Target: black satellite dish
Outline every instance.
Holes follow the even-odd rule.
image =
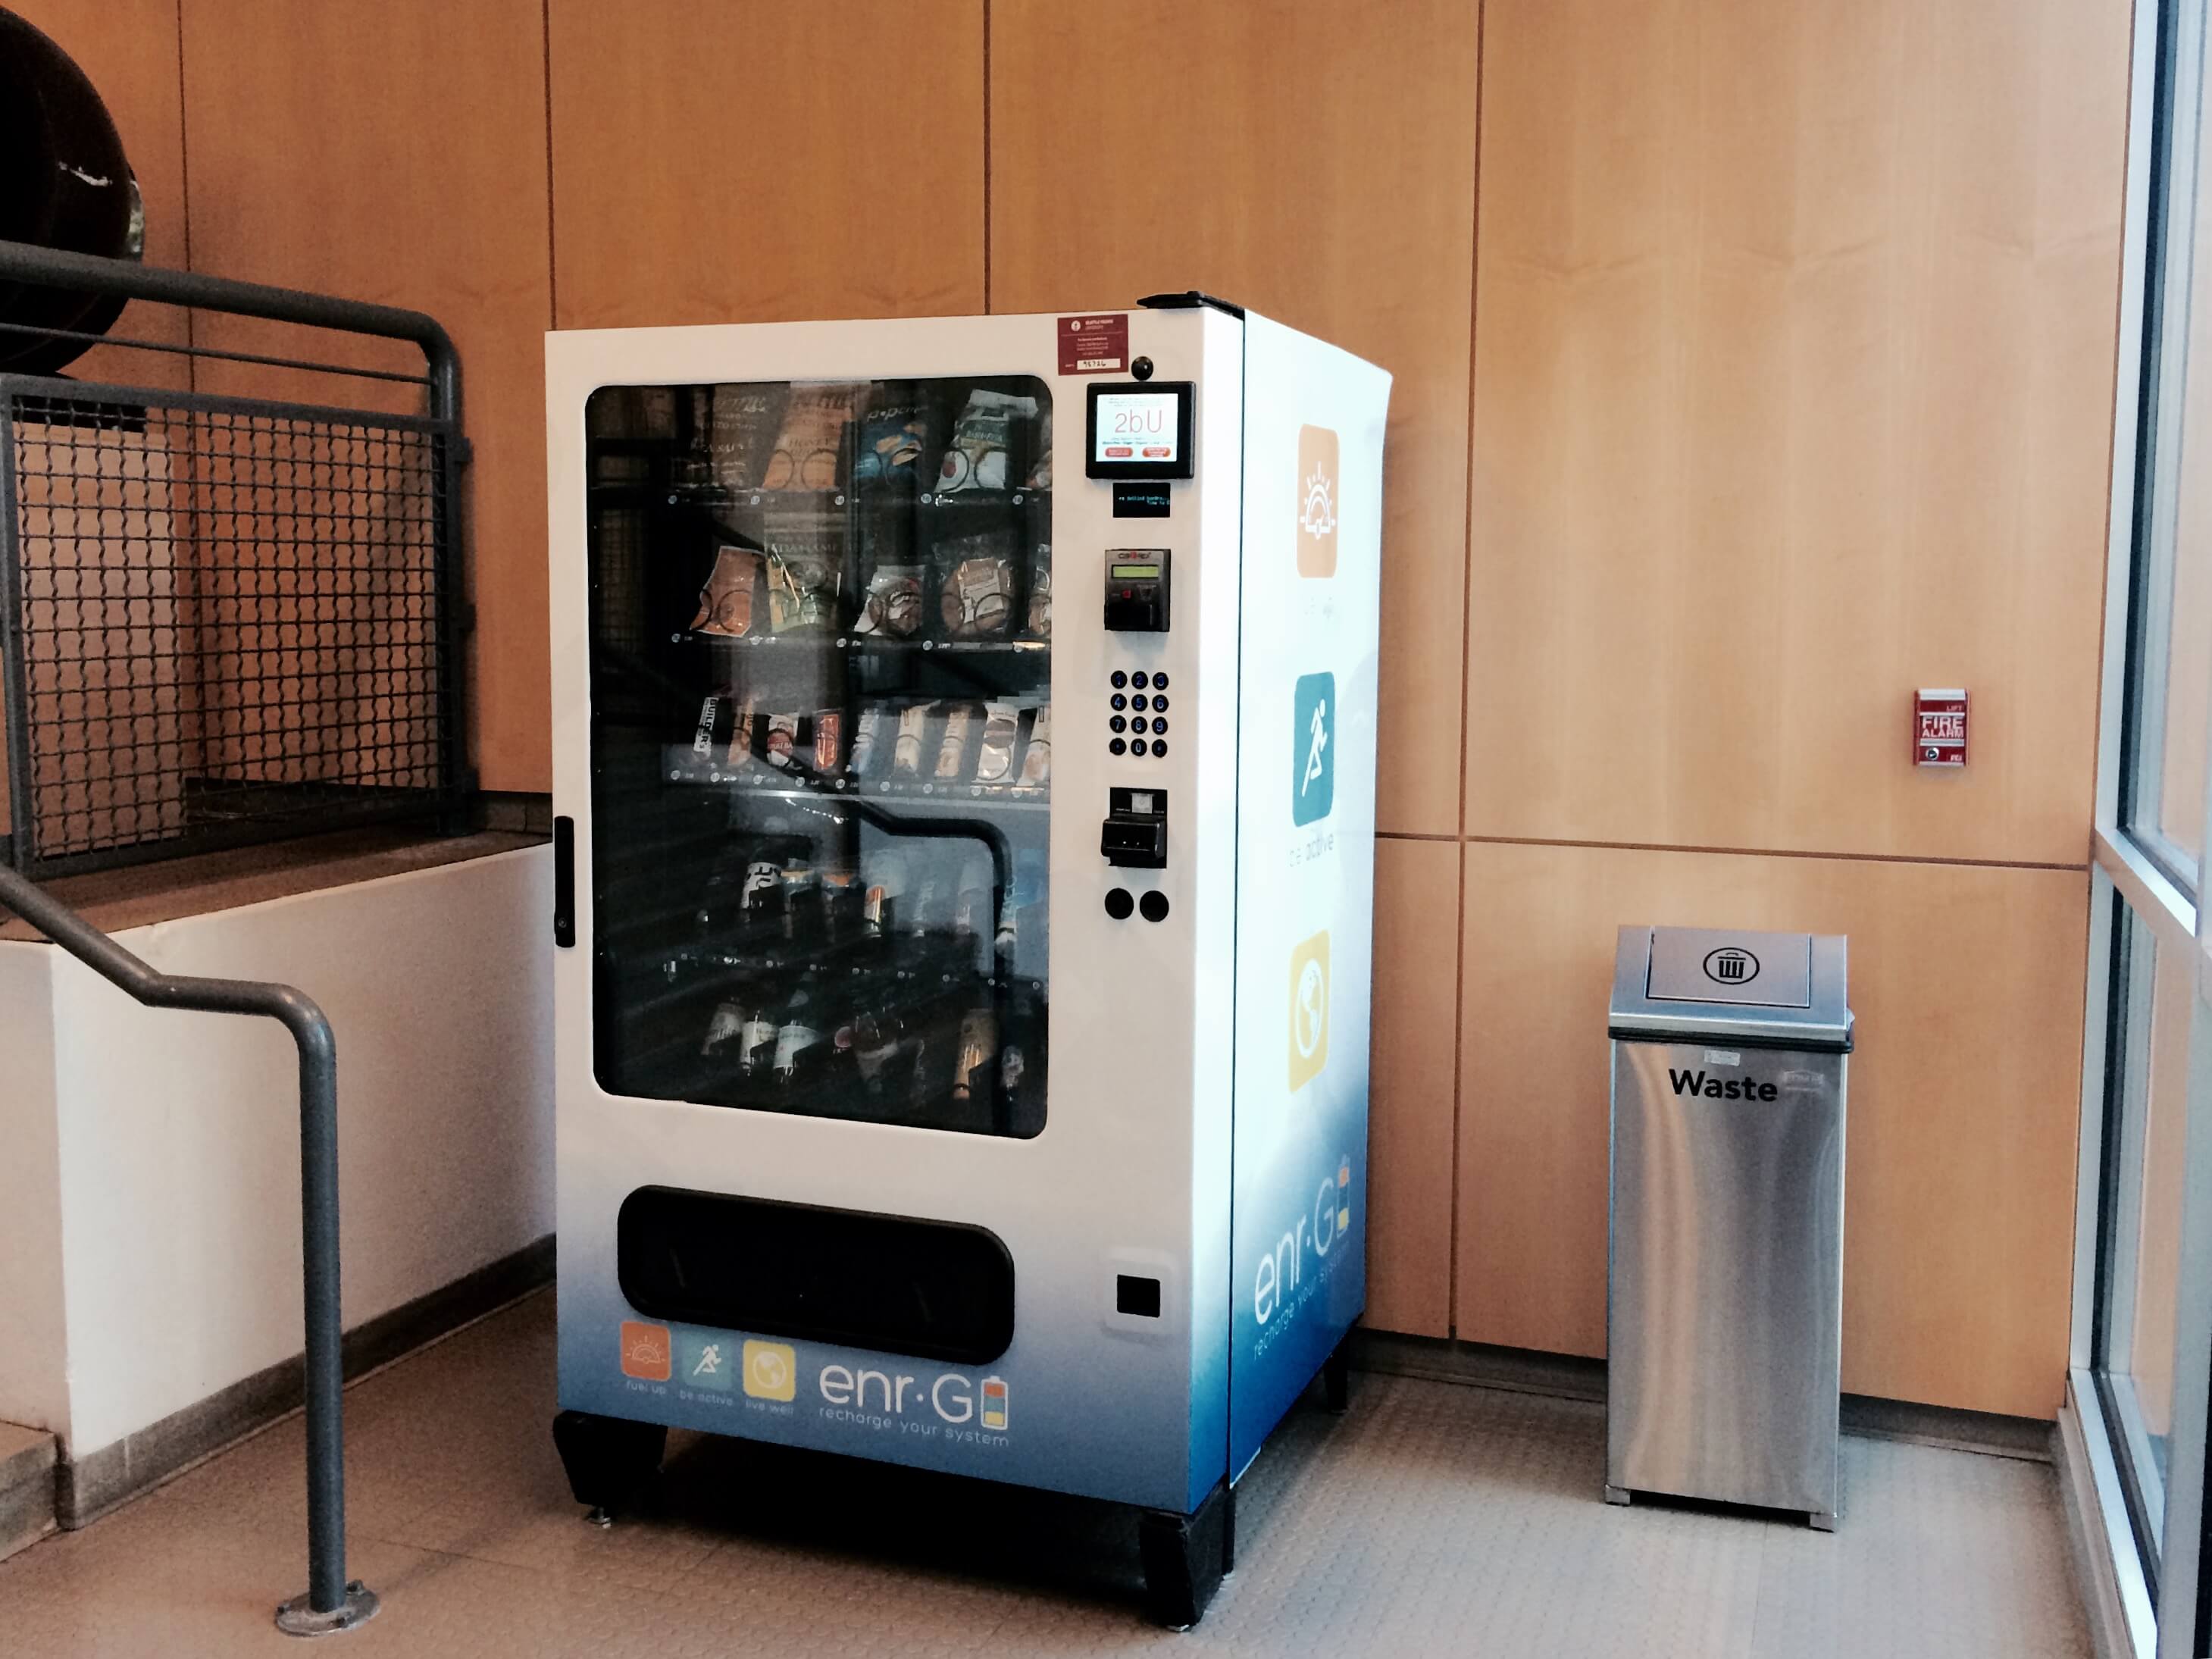
[[[104,257],[140,259],[143,251],[143,216],[139,192],[114,125],[92,82],[58,45],[17,15],[0,9],[0,239]],[[42,286],[0,282],[0,324],[16,325],[0,330],[0,372],[55,374],[88,349],[89,343],[20,332],[18,327],[103,334],[123,308],[124,300]]]

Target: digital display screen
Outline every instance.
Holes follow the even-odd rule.
[[[1092,435],[1094,461],[1108,465],[1122,464],[1173,465],[1181,461],[1181,397],[1175,389],[1102,392],[1096,400]]]
[[[1161,572],[1158,563],[1115,563],[1110,564],[1109,574],[1114,578],[1149,580],[1157,578]]]
[[[1131,381],[1091,385],[1088,389],[1088,438],[1085,448],[1085,473],[1091,478],[1120,480],[1187,480],[1194,476],[1194,383]],[[1167,508],[1164,501],[1156,515],[1164,515]]]

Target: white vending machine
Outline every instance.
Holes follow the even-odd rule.
[[[1343,1339],[1363,1308],[1382,463],[1389,375],[1344,350],[1193,294],[1121,313],[554,332],[547,343],[556,858],[560,1448],[578,1501],[610,1511],[657,1465],[672,1425],[1051,1489],[1136,1507],[1152,1611],[1175,1626],[1200,1617],[1233,1548],[1232,1490],[1269,1432],[1319,1371],[1341,1404]]]

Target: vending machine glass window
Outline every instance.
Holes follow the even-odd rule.
[[[1036,378],[603,386],[587,402],[595,1073],[612,1094],[1010,1136],[1036,1135],[1046,1114],[1051,719],[1051,395]]]

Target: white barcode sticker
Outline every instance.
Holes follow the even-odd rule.
[[[1707,1049],[1703,1054],[1706,1064],[1735,1066],[1741,1065],[1741,1054],[1738,1052]]]

